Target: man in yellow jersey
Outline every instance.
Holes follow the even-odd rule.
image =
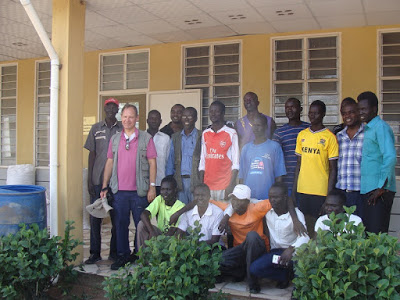
[[[298,134],[296,145],[295,153],[298,157],[294,183],[293,188],[293,197],[297,198],[300,210],[305,215],[309,236],[313,236],[315,222],[319,216],[321,208],[329,191],[334,188],[336,182],[338,151],[338,145],[336,137],[332,132],[323,125],[323,121],[326,111],[326,106],[321,100],[315,100],[310,107],[308,115],[311,125],[309,128],[305,129]]]

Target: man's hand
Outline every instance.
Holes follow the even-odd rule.
[[[295,248],[291,246],[288,248],[281,254],[279,262],[280,265],[287,266],[291,260],[295,249]]]
[[[299,236],[307,236],[307,230],[302,223],[298,220],[296,220],[292,218],[293,224],[293,229],[295,233]]]
[[[155,198],[156,196],[156,188],[154,186],[150,186],[150,187],[147,194],[147,199],[150,204]]]
[[[176,212],[172,215],[171,215],[169,223],[170,226],[172,226],[177,223],[178,220],[181,214],[178,212],[180,211]]]
[[[219,230],[222,234],[225,231],[227,231],[229,218],[229,215],[224,215],[224,216],[221,221],[218,227]]]
[[[374,190],[369,193],[369,197],[367,201],[368,205],[375,205],[377,201],[377,199],[383,195],[385,191],[384,189],[380,188]]]
[[[233,192],[234,186],[230,185],[227,185],[229,186],[225,189],[225,193],[224,198],[226,200],[228,200],[229,196],[229,194],[231,194]]]
[[[102,191],[101,190],[100,195],[101,200],[103,198],[107,198],[107,196],[108,190],[104,190],[106,191]]]
[[[150,230],[149,235],[149,239],[151,239],[153,237],[157,237],[158,235],[157,231],[152,227],[154,226],[151,226],[152,230]]]

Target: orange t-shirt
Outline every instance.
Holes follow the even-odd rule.
[[[243,215],[239,215],[235,213],[230,217],[229,222],[230,227],[234,238],[234,246],[239,245],[245,241],[247,233],[251,231],[256,231],[265,242],[266,248],[269,249],[269,241],[267,237],[263,231],[263,219],[267,213],[272,207],[268,199],[255,203],[249,203],[247,210]],[[209,201],[224,210],[229,206],[229,203],[219,201],[211,200]]]

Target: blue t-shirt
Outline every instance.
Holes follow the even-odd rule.
[[[296,143],[297,137],[299,132],[309,127],[311,125],[303,120],[299,126],[292,126],[288,124],[285,124],[281,127],[275,130],[273,140],[277,142],[281,145],[284,155],[287,174],[284,177],[284,181],[287,185],[290,193],[292,190],[297,162],[297,157],[295,154]]]
[[[271,140],[268,140],[263,143],[256,145],[252,142],[245,145],[242,150],[240,160],[239,178],[243,180],[244,184],[250,187],[251,191],[251,197],[257,199],[268,199],[268,193],[270,188],[275,181],[275,178],[286,174],[284,158],[282,150],[279,144]]]

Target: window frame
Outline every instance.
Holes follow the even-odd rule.
[[[303,115],[301,117],[301,121],[309,122],[308,117],[308,112],[310,104],[309,97],[310,97],[308,84],[314,82],[336,82],[338,102],[337,104],[336,113],[338,120],[337,124],[332,124],[325,122],[327,127],[332,127],[341,123],[340,104],[342,100],[342,49],[341,44],[342,40],[342,36],[341,32],[330,32],[328,33],[308,34],[281,36],[271,37],[270,42],[270,60],[271,64],[270,81],[270,107],[271,115],[279,127],[287,123],[287,118],[285,117],[286,121],[282,123],[276,121],[275,104],[275,83],[301,83],[303,87],[302,98]],[[309,39],[318,38],[323,38],[326,37],[336,37],[336,61],[337,79],[308,79],[309,63],[310,61],[308,52],[310,48],[309,48],[308,43]],[[303,39],[302,51],[304,55],[302,62],[303,69],[302,70],[303,79],[295,80],[275,80],[275,65],[276,61],[275,56],[275,42],[281,40],[294,40],[297,39]],[[325,95],[329,95],[329,93],[325,93]]]
[[[215,100],[219,100],[218,98],[214,100],[214,95],[210,96],[212,92],[215,87],[232,86],[238,86],[238,120],[242,115],[242,95],[243,73],[243,41],[234,39],[233,40],[210,42],[181,44],[181,86],[181,90],[192,89],[200,89],[207,88],[209,89],[208,100],[208,107],[204,106],[203,99],[203,91],[202,93],[201,106],[202,110],[201,114],[202,118],[200,123],[202,128],[200,129],[205,129],[206,127],[203,121],[203,119],[206,116],[209,123],[209,118],[208,114],[203,113],[204,109],[208,109],[209,105]],[[239,74],[237,83],[225,83],[215,84],[213,76],[214,75],[213,69],[215,65],[214,62],[214,47],[221,45],[230,45],[233,44],[239,44],[239,50],[238,54],[239,58],[238,66],[239,64],[238,72]],[[185,85],[186,77],[186,67],[185,69],[186,54],[185,50],[189,48],[196,48],[198,47],[209,47],[210,50],[209,55],[209,65],[208,63],[209,70],[208,77],[209,75],[209,80],[208,84]],[[212,83],[209,82],[212,78]],[[228,107],[234,107],[233,105]]]
[[[18,116],[17,112],[18,104],[18,74],[19,68],[18,63],[7,63],[5,64],[1,64],[0,67],[0,85],[2,82],[1,77],[3,73],[3,68],[6,67],[15,66],[16,68],[16,72],[15,74],[16,78],[15,99],[15,152],[14,163],[8,164],[3,164],[3,160],[1,146],[2,148],[1,137],[2,139],[1,130],[1,121],[0,124],[0,168],[8,168],[8,166],[15,164],[17,164],[18,150],[17,143],[18,121]],[[3,99],[6,99],[10,97],[2,97],[1,90],[1,85],[0,88],[0,120],[2,116],[1,113],[1,104]]]

